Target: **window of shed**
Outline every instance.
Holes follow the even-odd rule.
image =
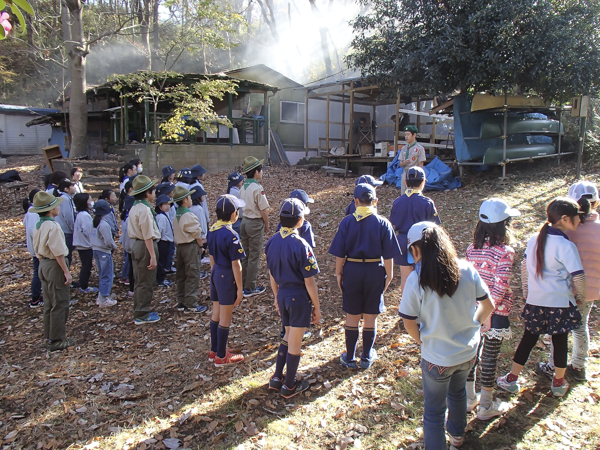
[[[296,102],[280,101],[280,121],[284,123],[294,123],[303,124],[304,120],[305,104],[303,103]]]

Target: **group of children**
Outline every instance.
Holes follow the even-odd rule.
[[[405,170],[406,191],[394,201],[389,220],[377,214],[377,186],[382,183],[367,175],[357,179],[353,202],[348,208],[328,251],[335,257],[335,272],[346,318],[345,331],[346,348],[339,358],[343,367],[368,369],[376,359],[377,316],[384,310],[384,294],[393,279],[393,263],[401,266],[402,299],[398,310],[407,331],[421,347],[423,388],[425,403],[423,422],[425,448],[446,448],[446,430],[451,444],[460,447],[464,439],[468,411],[476,409],[478,419],[487,420],[507,412],[508,405],[493,398],[494,386],[513,394],[519,392],[519,375],[540,335],[549,334],[554,345],[548,362],[539,363],[537,371],[552,378],[552,395],[562,398],[569,389],[565,373],[583,382],[589,342],[587,322],[593,301],[600,297],[600,221],[596,209],[600,203],[596,186],[584,181],[570,187],[568,198],[557,198],[548,203],[546,224],[528,242],[521,270],[526,305],[521,315],[526,325],[509,373],[496,379],[497,360],[502,341],[511,337],[510,318],[513,300],[510,282],[515,256],[511,243],[511,221],[521,214],[497,197],[482,202],[472,244],[467,248],[465,260],[459,258],[431,199],[423,196],[426,180],[425,171],[416,163]],[[174,168],[166,166],[158,198],[153,180],[139,175],[132,179],[130,195],[134,198],[123,229],[133,243],[126,248],[133,264],[135,324],[159,321],[158,314],[150,311],[153,284],[170,268],[168,257],[176,246],[177,297],[179,310],[201,312],[207,308],[197,303],[198,284],[203,247],[209,251],[211,308],[209,360],[217,366],[242,362],[244,356],[227,351],[227,341],[234,308],[245,298],[265,291],[256,281],[265,232],[269,233],[268,202],[261,184],[263,162],[251,157],[245,159],[242,174],[235,172],[228,176],[228,194],[218,197],[215,210],[218,221],[208,229],[207,195],[200,182],[206,170],[200,166],[180,170],[183,179],[173,186]],[[310,324],[319,322],[321,315],[315,275],[319,274],[311,225],[305,218],[313,201],[303,190],[296,190],[279,206],[279,227],[264,247],[275,304],[284,328],[269,389],[278,391],[287,399],[309,388],[308,382],[296,380],[303,336]],[[64,321],[68,312],[69,254],[67,234],[57,220],[70,196],[67,188],[58,198],[41,191],[35,194],[25,220],[26,229],[34,228],[30,246],[44,291],[44,332],[51,350],[66,348],[71,342],[64,337]],[[92,206],[97,217],[90,219],[91,199],[74,196],[77,217],[73,244],[82,253],[82,267],[90,265],[90,247],[99,270],[100,285],[99,304],[111,300],[104,268],[112,274],[112,263],[104,259],[115,248],[110,203],[101,199]],[[568,366],[568,335],[572,330],[575,338],[573,360]],[[476,365],[481,367],[481,393],[475,393]],[[362,353],[356,358],[360,321],[362,320]],[[32,301],[40,287],[34,276]],[[81,289],[90,289],[85,278],[80,276]],[[163,272],[157,279],[156,269],[161,264]],[[193,212],[194,200],[201,211]],[[53,324],[62,319],[62,328]]]

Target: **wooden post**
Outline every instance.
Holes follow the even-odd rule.
[[[354,101],[354,81],[351,81],[350,88],[350,118],[349,147],[349,151],[348,153],[349,155],[354,153],[354,147],[353,149],[354,142],[353,123]]]
[[[436,135],[436,119],[434,116],[432,119],[432,128],[431,132],[430,141],[431,145],[436,143],[435,133]],[[430,156],[435,156],[436,152],[436,148],[431,146],[430,151]]]
[[[326,152],[328,153],[330,148],[329,144],[330,128],[329,119],[330,121],[330,96],[331,95],[327,94],[326,113],[327,117],[326,118]]]
[[[124,145],[125,141],[124,140],[124,106],[123,97],[121,93],[120,94],[120,108],[121,106],[120,115],[120,145]]]
[[[373,123],[376,122],[376,107],[374,102],[372,112],[372,123],[368,125],[372,126]],[[372,132],[372,140],[374,144],[376,141],[376,129],[372,127],[371,134]]]
[[[305,157],[308,157],[308,129],[309,125],[308,120],[308,89],[306,90],[305,105]]]
[[[400,124],[399,115],[400,97],[400,93],[398,93],[398,95],[396,103],[396,109],[395,113],[396,119],[394,129],[395,129],[394,134],[394,156],[398,150],[399,132],[399,122]]]
[[[420,101],[420,97],[418,95],[417,100],[416,110],[419,112],[421,111]],[[420,132],[420,115],[417,115],[417,118],[416,125]]]
[[[345,149],[346,144],[345,119],[345,94],[342,94],[342,116],[341,123],[342,121],[341,138],[342,145]],[[346,84],[342,84],[342,90],[344,90]]]

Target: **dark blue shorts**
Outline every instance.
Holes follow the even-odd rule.
[[[385,287],[386,277],[386,272],[383,263],[373,263],[351,262],[347,261],[344,266],[342,283],[343,293],[343,311],[351,315],[366,314],[379,314],[383,312],[384,306],[383,292]]]
[[[233,305],[237,298],[237,287],[232,269],[219,266],[215,264],[212,269],[210,280],[210,297],[212,302],[219,302],[220,305]]]
[[[301,328],[309,327],[312,315],[312,303],[309,294],[305,287],[300,287],[296,288],[279,289],[277,299],[281,318],[283,326],[287,326]]]
[[[402,266],[412,266],[412,264],[408,262],[407,257],[408,256],[407,243],[408,242],[406,234],[397,234],[397,238],[402,254],[394,258],[394,264]]]

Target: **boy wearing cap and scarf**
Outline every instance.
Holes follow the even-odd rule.
[[[404,168],[401,178],[401,195],[403,195],[407,189],[406,182],[406,176],[407,170],[411,167],[418,166],[423,167],[426,157],[425,150],[416,140],[418,132],[418,128],[412,124],[404,128],[405,134],[406,145],[404,145],[400,151],[398,160],[399,166]]]
[[[269,390],[279,390],[283,398],[290,398],[308,389],[309,385],[308,380],[296,381],[296,375],[301,355],[301,347],[304,334],[311,323],[318,323],[321,317],[317,285],[314,276],[320,272],[313,251],[306,241],[299,236],[297,229],[303,224],[306,205],[298,199],[289,198],[283,201],[279,211],[281,228],[266,244],[265,250],[271,285],[275,298],[275,305],[285,327],[286,333],[279,347],[274,374],[269,381]],[[286,366],[286,376],[282,374]],[[314,307],[311,312],[311,300]]]
[[[233,195],[239,199],[240,197],[240,190],[243,184],[244,180],[244,176],[236,171],[228,175],[228,185],[227,194]],[[238,218],[236,222],[232,226],[235,231],[240,235],[240,230],[243,214],[243,207],[238,212]]]
[[[242,260],[244,297],[249,297],[261,294],[265,291],[265,287],[256,285],[260,260],[264,239],[264,233],[269,233],[268,211],[269,205],[263,188],[259,183],[263,175],[263,161],[251,156],[245,158],[242,171],[247,177],[240,192],[240,197],[245,203],[244,215],[240,228],[242,245],[248,256]]]
[[[369,175],[364,175],[357,178],[355,182],[355,187],[359,184],[364,183],[368,184],[374,187],[375,189],[383,184],[383,181],[376,180],[373,176]],[[356,211],[356,206],[353,198],[346,208],[345,213],[346,216],[352,214]]]
[[[196,187],[198,187],[204,192],[201,205],[205,216],[207,226],[210,222],[210,216],[208,207],[207,196],[206,192],[201,182],[204,178],[207,171],[201,164],[197,164],[191,167],[191,173],[193,181],[190,185],[190,190],[192,190]],[[205,235],[207,230],[208,229],[203,228]]]
[[[238,234],[233,230],[232,223],[236,221],[241,207],[245,206],[244,202],[231,194],[219,196],[216,205],[216,213],[218,220],[211,228],[208,234],[208,247],[210,255],[211,276],[210,283],[210,295],[212,302],[212,314],[210,323],[211,347],[209,354],[209,361],[213,361],[216,367],[242,362],[244,359],[243,355],[227,352],[227,344],[233,309],[240,304],[243,298],[242,273],[241,259],[245,256]]]
[[[176,274],[178,310],[185,313],[189,312],[202,313],[208,308],[198,304],[198,297],[200,274],[200,254],[203,243],[201,226],[197,216],[189,209],[192,205],[191,191],[176,185],[172,202],[176,202],[178,206],[173,228],[174,241],[177,247]]]
[[[32,241],[34,252],[39,260],[39,277],[41,281],[44,300],[43,320],[44,324],[44,337],[48,343],[48,349],[52,351],[63,350],[75,344],[75,339],[67,339],[65,327],[69,309],[69,287],[72,281],[68,266],[65,260],[69,252],[65,242],[64,234],[59,224],[54,220],[59,214],[59,205],[65,201],[63,197],[56,198],[51,194],[44,192],[38,192],[34,197],[30,212],[39,214],[39,221],[36,225]]]
[[[363,346],[360,364],[363,369],[369,368],[378,356],[373,346],[376,336],[376,325],[377,317],[384,309],[384,300],[383,295],[393,278],[393,258],[399,257],[401,253],[397,239],[390,222],[376,212],[377,198],[375,188],[368,184],[359,184],[354,191],[356,210],[354,214],[345,217],[341,222],[328,252],[336,257],[336,276],[343,299],[343,309],[346,314],[345,336],[347,350],[340,356],[340,362],[343,366],[356,369],[355,353],[359,335],[358,326],[362,316],[364,321],[363,330]]]

